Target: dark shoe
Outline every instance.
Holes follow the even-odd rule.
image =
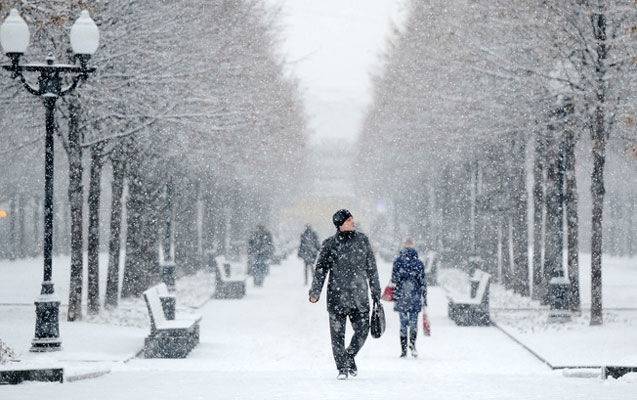
[[[355,358],[350,356],[349,361],[348,374],[353,377],[356,377],[357,375],[357,367],[354,359]]]
[[[347,380],[348,378],[348,374],[346,370],[340,370],[337,376],[337,380]]]
[[[400,357],[404,359],[407,355],[407,337],[402,337],[401,335],[400,339],[401,347],[401,353]]]

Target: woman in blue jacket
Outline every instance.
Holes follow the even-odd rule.
[[[413,357],[417,357],[418,354],[415,345],[417,334],[417,327],[418,315],[422,309],[423,305],[427,307],[427,289],[424,265],[418,257],[418,253],[414,248],[414,242],[408,239],[393,264],[392,276],[391,281],[395,286],[394,299],[395,303],[394,310],[400,313],[400,328],[401,358],[407,357],[407,341],[409,337],[409,349]]]

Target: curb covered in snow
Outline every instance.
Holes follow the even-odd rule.
[[[536,358],[553,370],[563,370],[563,375],[567,377],[590,378],[597,378],[606,379],[609,377],[618,378],[628,373],[637,372],[637,366],[584,365],[559,365],[555,366],[532,349],[526,345],[509,332],[500,326],[494,321],[492,321],[492,325],[530,353]],[[592,370],[598,370],[595,372]]]

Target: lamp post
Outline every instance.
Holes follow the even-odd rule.
[[[78,65],[68,64],[56,64],[54,59],[50,54],[44,63],[21,64],[20,59],[28,47],[30,34],[28,26],[16,9],[12,9],[0,28],[0,42],[4,52],[11,60],[10,64],[2,65],[3,69],[11,72],[13,78],[18,78],[28,92],[42,98],[45,108],[45,123],[46,127],[45,144],[45,182],[43,239],[43,280],[40,296],[35,300],[36,312],[35,334],[30,351],[36,352],[61,350],[61,341],[59,334],[59,300],[55,294],[52,279],[53,200],[55,108],[57,99],[73,91],[81,81],[85,80],[96,69],[87,66],[88,61],[97,49],[99,42],[99,30],[87,11],[83,10],[71,29],[70,40]],[[29,83],[23,72],[34,72],[39,73],[37,85]],[[71,77],[71,83],[63,88],[63,79],[65,75]]]

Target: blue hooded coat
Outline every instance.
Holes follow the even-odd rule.
[[[392,276],[391,280],[396,286],[394,297],[395,303],[394,310],[400,312],[420,312],[423,305],[427,306],[427,291],[425,271],[424,265],[418,257],[417,251],[412,248],[404,248],[400,252],[393,264]]]

